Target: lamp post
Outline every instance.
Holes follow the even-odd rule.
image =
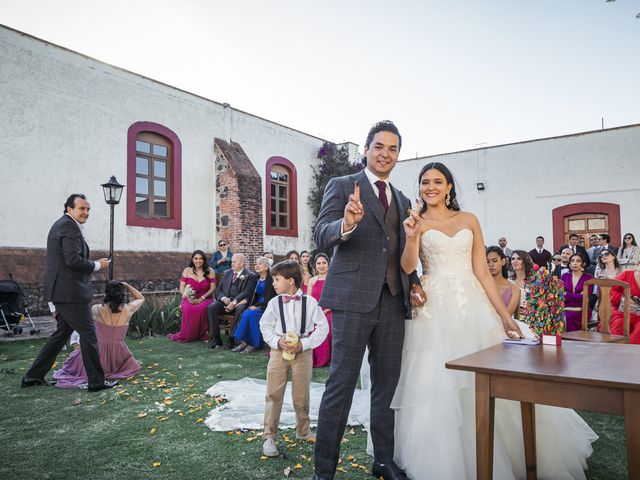
[[[113,280],[113,255],[114,233],[114,206],[120,202],[121,197],[124,186],[119,183],[114,176],[112,176],[107,183],[101,184],[103,190],[105,201],[110,207],[110,232],[109,255],[110,262],[108,276],[109,280]]]

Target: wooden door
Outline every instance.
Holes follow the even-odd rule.
[[[585,214],[578,214],[564,217],[564,238],[565,244],[568,244],[569,236],[574,233],[580,236],[579,244],[586,248],[590,247],[589,237],[594,234],[609,233],[609,218],[608,214],[598,213],[587,213]]]

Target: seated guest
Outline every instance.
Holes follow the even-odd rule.
[[[105,288],[105,296],[101,305],[94,305],[91,309],[92,317],[95,324],[98,344],[100,363],[104,371],[105,378],[109,380],[127,378],[137,374],[140,370],[140,365],[126,346],[125,339],[131,317],[142,305],[144,301],[143,295],[136,289],[125,282],[109,281]],[[57,381],[56,386],[62,388],[86,387],[88,381],[80,349],[74,349],[64,362],[61,369],[54,372],[53,377]],[[125,290],[133,297],[132,301],[125,303]]]
[[[566,331],[573,331],[581,329],[582,321],[582,305],[584,292],[583,291],[584,282],[594,277],[584,272],[585,268],[585,263],[581,254],[573,254],[570,259],[570,268],[571,272],[563,274],[561,279],[564,283],[565,291],[565,309]],[[589,286],[586,295],[591,296],[593,292],[593,286]],[[588,318],[591,318],[591,311],[588,311]]]
[[[497,246],[490,246],[487,250],[486,257],[489,270],[496,284],[497,289],[502,298],[503,302],[507,308],[507,311],[513,316],[518,316],[518,312],[520,301],[520,288],[514,282],[507,280],[507,260],[502,248]]]
[[[227,242],[223,240],[219,240],[218,245],[218,250],[215,251],[212,257],[211,263],[210,267],[214,270],[216,279],[216,283],[220,284],[221,277],[223,273],[231,268],[231,261],[233,253],[228,246]]]
[[[560,262],[556,266],[552,273],[552,275],[560,279],[563,274],[570,272],[569,262],[571,257],[573,253],[572,249],[566,247],[561,250],[560,257]]]
[[[630,343],[635,344],[640,344],[640,270],[625,270],[615,278],[630,284]],[[624,288],[617,286],[611,288],[610,297],[613,310],[610,325],[610,330],[612,334],[623,335],[624,319],[624,308],[621,302],[624,297]]]
[[[228,313],[233,315],[226,347],[232,350],[235,346],[234,336],[237,323],[247,304],[241,302],[251,296],[255,290],[255,284],[258,278],[252,272],[245,268],[246,260],[243,254],[237,253],[232,256],[231,263],[232,267],[223,273],[221,281],[217,286],[215,292],[215,301],[207,307],[207,311],[209,330],[208,348],[216,348],[223,345],[221,337],[220,324],[221,316]]]
[[[582,256],[585,270],[589,268],[590,264],[590,260],[587,251],[583,246],[579,245],[580,237],[577,233],[571,233],[569,236],[569,243],[560,247],[559,252],[566,248],[570,248],[572,250],[572,254],[579,254]]]
[[[614,279],[622,270],[615,255],[610,251],[605,249],[600,252],[594,276],[596,278],[601,278]],[[600,293],[597,285],[594,287],[593,294],[590,298],[590,306],[593,310],[592,315],[592,320],[597,321],[598,319],[598,309],[599,295]]]
[[[311,278],[307,287],[307,294],[319,301],[321,296],[329,266],[329,259],[327,255],[321,252],[316,255],[315,260],[315,270],[318,274]],[[313,367],[317,368],[330,365],[331,361],[332,327],[332,317],[331,310],[322,308],[327,320],[329,328],[329,332],[326,339],[317,347],[313,349]]]
[[[524,316],[523,305],[526,298],[526,293],[529,282],[531,282],[534,273],[533,266],[534,264],[532,259],[528,253],[522,250],[514,250],[511,257],[511,264],[514,274],[512,278],[513,282],[520,288],[519,312],[518,317],[520,320],[524,320]]]
[[[618,251],[617,258],[618,262],[623,270],[635,270],[640,262],[640,249],[637,244],[634,235],[630,233],[626,233],[623,238],[623,244]]]
[[[259,257],[256,261],[255,271],[257,275],[257,282],[252,296],[246,299],[241,302],[249,305],[240,318],[235,333],[235,338],[241,343],[232,351],[243,353],[250,353],[261,347],[262,343],[262,335],[260,331],[259,321],[269,300],[276,296],[273,285],[273,281],[269,271],[271,266],[268,258],[264,257]]]
[[[538,236],[536,239],[536,248],[528,252],[534,264],[536,264],[540,267],[549,268],[549,264],[553,255],[549,251],[544,248],[544,237]]]
[[[169,335],[172,340],[185,343],[200,340],[207,340],[207,324],[206,311],[211,302],[211,297],[215,288],[215,274],[208,264],[204,252],[200,250],[195,250],[192,255],[190,265],[183,270],[181,278],[179,290],[182,297],[181,305],[182,315],[181,328],[178,333]]]

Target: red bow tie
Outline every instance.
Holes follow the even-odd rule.
[[[283,303],[287,303],[290,301],[295,301],[300,300],[301,297],[298,295],[288,295],[284,294],[282,297],[283,299]]]

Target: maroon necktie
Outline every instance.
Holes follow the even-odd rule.
[[[234,272],[232,278],[232,283],[236,283],[235,282],[237,278],[237,274],[238,273]]]
[[[298,295],[291,295],[283,294],[282,299],[285,304],[292,300],[295,301],[300,300],[300,296]]]
[[[378,189],[378,196],[386,213],[389,207],[386,192],[386,183],[381,180],[374,182]]]

